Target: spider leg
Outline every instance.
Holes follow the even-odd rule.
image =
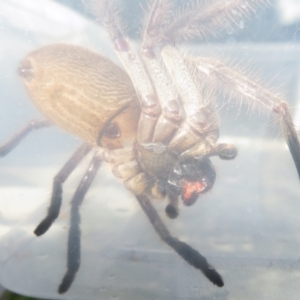
[[[230,97],[234,96],[239,101],[246,100],[249,105],[259,105],[267,110],[272,112],[277,116],[281,126],[283,134],[295,164],[300,179],[300,144],[292,118],[289,109],[288,104],[279,97],[252,81],[240,73],[226,66],[219,61],[206,58],[187,58],[186,61],[196,67],[199,73],[198,78],[202,80],[204,74],[211,82],[216,81],[223,84]]]
[[[136,175],[140,172],[140,168],[138,163],[135,159],[133,149],[125,149],[124,148],[120,149],[107,150],[102,154],[102,158],[104,161],[109,163],[113,165],[112,171],[115,176],[125,181],[131,178]]]
[[[86,156],[92,147],[86,144],[82,144],[77,150],[54,178],[53,183],[52,193],[50,205],[48,209],[46,217],[41,221],[34,231],[34,233],[38,236],[43,234],[50,228],[52,224],[56,219],[58,217],[62,201],[62,185],[84,157]]]
[[[71,202],[71,220],[68,238],[67,265],[67,270],[58,289],[59,294],[63,294],[69,289],[73,282],[75,278],[76,274],[79,269],[80,265],[81,248],[80,241],[81,236],[80,225],[80,218],[79,209],[85,196],[93,181],[101,164],[101,158],[96,154],[93,158],[87,170],[78,186]]]
[[[13,136],[12,136],[10,140],[0,147],[0,157],[2,157],[6,155],[14,149],[28,134],[34,130],[35,130],[46,127],[51,126],[51,125],[50,121],[46,120],[42,120],[40,121],[36,120],[32,120],[23,128]]]
[[[170,142],[167,148],[177,153],[181,154],[193,147],[206,145],[210,147],[215,144],[219,136],[219,124],[218,117],[216,113],[216,109],[212,104],[215,102],[212,100],[214,96],[209,89],[205,90],[203,82],[196,82],[194,76],[194,70],[185,61],[180,53],[175,47],[169,45],[162,48],[161,53],[164,62],[169,74],[178,90],[185,115],[185,121],[182,123]]]
[[[148,35],[146,46],[151,48],[162,44],[178,42],[184,42],[196,39],[200,40],[204,40],[210,36],[214,36],[225,28],[225,24],[234,28],[238,28],[239,21],[249,17],[254,12],[257,6],[265,4],[270,4],[268,0],[225,0],[204,1],[198,0],[191,2],[183,8],[180,8],[179,11],[172,14],[172,18],[170,18],[171,4],[171,0],[156,0],[153,10],[156,9],[156,12],[151,11],[149,18],[149,25],[146,32]],[[165,18],[161,17],[165,14]]]
[[[102,158],[105,162],[115,165],[122,164],[120,163],[125,163],[131,161],[135,159],[135,155],[134,150],[131,146],[130,148],[126,148],[107,150],[103,151]]]
[[[298,136],[289,110],[288,104],[282,101],[278,103],[277,107],[275,106],[273,111],[281,116],[280,120],[283,133],[285,139],[293,159],[298,173],[299,179],[300,177],[300,145]]]
[[[117,12],[118,8],[117,7],[120,1],[114,0],[105,0],[98,3],[98,7],[95,8],[96,13],[98,13],[109,34],[116,52],[131,79],[137,92],[141,107],[141,115],[139,121],[137,133],[137,141],[140,143],[147,143],[151,142],[152,137],[155,124],[160,114],[161,110],[156,93],[148,76],[139,57],[135,52],[123,32],[123,28]]]
[[[235,158],[238,152],[237,148],[233,145],[232,144],[218,143],[220,144],[215,144],[209,152],[207,153],[206,154],[207,157],[214,156],[219,156],[220,159],[226,160],[230,160]]]
[[[159,49],[156,49],[157,44],[161,43],[162,35],[162,26],[167,22],[170,17],[172,5],[169,0],[155,0],[148,15],[142,43],[141,56],[147,68],[149,75],[151,78],[157,94],[159,102],[162,108],[162,112],[156,123],[152,141],[155,143],[160,143],[167,144],[182,121],[181,107],[180,102],[179,95],[171,79],[163,62],[160,57],[160,53]]]
[[[180,124],[182,120],[181,111],[182,110],[180,105],[179,96],[165,67],[160,59],[158,59],[153,49],[148,48],[142,50],[142,58],[146,65],[154,86],[157,93],[159,102],[162,109],[161,114],[156,122],[154,131],[152,135],[152,142],[156,143],[160,143],[167,144]]]
[[[197,269],[199,269],[211,282],[221,288],[224,285],[223,280],[220,274],[208,263],[206,258],[197,251],[187,244],[183,242],[172,236],[159,216],[157,212],[152,205],[150,201],[146,195],[137,195],[136,197],[143,210],[147,216],[154,228],[162,240],[178,253],[185,261]]]
[[[268,0],[230,0],[226,1],[222,0],[215,0],[211,1],[196,1],[188,6],[183,10],[177,13],[173,19],[163,32],[164,39],[170,42],[184,42],[195,39],[204,40],[209,36],[215,35],[225,29],[225,24],[230,26],[237,27],[239,21],[244,19],[245,17],[249,17],[251,13],[255,12],[255,7],[263,4],[264,3],[268,4]]]
[[[121,164],[117,165],[114,167],[113,167],[112,171],[115,176],[123,180],[127,180],[127,179],[131,178],[139,173],[140,169],[138,162],[135,160],[134,160]]]
[[[230,144],[221,143],[217,143],[212,145],[207,146],[206,144],[198,144],[182,154],[182,157],[187,156],[191,156],[195,157],[204,156],[208,157],[215,156],[219,156],[220,159],[226,160],[230,160],[235,158],[238,152],[237,148],[234,145]]]
[[[264,1],[260,0],[230,0],[226,2],[219,0],[207,4],[202,1],[197,1],[192,5],[186,6],[185,10],[181,10],[175,18],[171,18],[172,5],[170,0],[155,0],[149,13],[142,44],[142,57],[151,75],[162,109],[162,113],[155,127],[153,141],[167,143],[169,149],[178,153],[191,154],[195,151],[197,156],[200,148],[201,155],[218,155],[223,159],[231,159],[235,157],[237,152],[235,148],[233,149],[222,150],[215,144],[218,138],[218,121],[217,114],[213,106],[214,101],[210,100],[215,96],[205,92],[203,82],[195,82],[194,67],[186,63],[182,56],[172,44],[176,41],[181,41],[186,37],[191,38],[196,37],[204,38],[213,29],[218,30],[223,28],[225,23],[235,23],[237,17],[243,17],[254,11],[254,7]],[[186,121],[182,122],[181,105],[182,104],[185,115]],[[156,53],[162,56],[163,62],[156,58]],[[173,132],[179,127],[174,137]]]
[[[146,27],[144,33],[142,45],[142,49],[153,49],[164,40],[164,25],[168,24],[173,14],[173,8],[174,4],[169,0],[155,0],[149,9],[149,13],[146,19]]]

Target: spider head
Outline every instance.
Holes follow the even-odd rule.
[[[198,197],[202,194],[210,190],[213,186],[215,181],[216,175],[215,169],[209,159],[210,158],[203,157],[198,159],[194,158],[186,158],[178,162],[173,169],[169,177],[168,182],[171,192],[181,196],[183,203],[187,206],[194,204]]]

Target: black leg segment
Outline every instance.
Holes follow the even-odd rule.
[[[38,121],[36,120],[32,120],[23,128],[13,136],[12,136],[10,140],[5,143],[4,145],[0,146],[0,157],[2,157],[6,155],[14,149],[28,134],[34,130],[35,130],[46,127],[51,126],[51,123],[47,120]]]
[[[53,186],[51,200],[46,217],[43,219],[34,231],[37,236],[44,234],[51,226],[58,216],[60,211],[62,200],[62,185],[84,157],[87,155],[91,148],[91,146],[83,143],[80,147],[66,163],[63,167],[55,177],[53,182]]]
[[[184,260],[197,269],[199,269],[211,282],[221,288],[224,284],[223,280],[220,274],[207,262],[206,258],[197,251],[187,244],[183,242],[172,236],[162,221],[157,212],[152,205],[149,199],[146,195],[137,195],[136,197],[142,208],[146,214],[154,228],[162,240],[165,242],[179,254]]]
[[[281,115],[281,124],[283,131],[284,137],[285,139],[291,154],[294,161],[294,163],[298,173],[298,177],[300,178],[300,145],[297,133],[294,125],[289,111],[288,106],[285,102],[280,102],[274,109],[275,112]]]
[[[67,270],[61,283],[58,289],[59,294],[65,293],[69,289],[73,282],[75,278],[76,274],[79,269],[80,265],[81,248],[80,241],[81,236],[80,225],[80,219],[79,208],[84,198],[94,179],[101,164],[101,160],[96,154],[93,158],[76,191],[71,202],[71,220],[68,238],[67,265]]]

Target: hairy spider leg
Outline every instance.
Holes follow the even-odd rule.
[[[196,3],[187,8],[184,13],[179,13],[168,26],[162,27],[165,23],[161,17],[163,12],[168,12],[170,5],[170,0],[156,0],[153,8],[158,10],[159,13],[151,11],[149,24],[145,33],[152,33],[147,35],[147,47],[154,47],[160,44],[184,41],[196,38],[203,39],[223,29],[225,23],[229,23],[234,26],[238,23],[235,16],[246,17],[255,11],[254,7],[261,4],[269,4],[269,1],[257,0],[251,0],[247,1],[239,0],[233,0],[224,4],[224,1],[217,1],[207,6]],[[240,94],[250,101],[260,103],[279,116],[283,134],[295,164],[300,179],[300,144],[287,103],[282,100],[257,84],[251,81],[239,73],[232,70],[216,60],[202,58],[190,59],[189,58],[185,61],[194,60],[194,65],[202,72],[209,77],[217,79],[232,89],[231,93]],[[173,46],[170,50],[174,51]],[[159,12],[160,7],[162,12]],[[170,55],[165,57],[171,57]]]
[[[298,177],[300,178],[300,147],[299,140],[289,109],[288,104],[282,101],[276,104],[273,110],[273,111],[279,115],[281,117],[280,120],[283,133],[285,139],[293,159],[298,173]]]
[[[139,56],[135,53],[134,49],[126,38],[123,32],[123,27],[117,12],[117,6],[120,2],[117,0],[104,0],[99,3],[97,1],[98,6],[95,11],[99,14],[100,18],[107,30],[116,52],[132,81],[138,95],[141,108],[141,112],[138,125],[137,136],[137,141],[140,143],[148,143],[152,141],[152,136],[154,128],[161,111],[161,107],[151,81],[147,73]]]
[[[155,230],[162,240],[172,248],[187,262],[191,265],[197,269],[201,270],[204,275],[214,284],[220,287],[222,287],[224,284],[223,280],[220,274],[207,262],[206,258],[197,251],[187,244],[172,236],[159,216],[157,212],[154,208],[149,199],[146,195],[137,195],[136,197],[143,210],[147,216],[153,226]]]
[[[207,156],[218,155],[222,159],[233,159],[237,152],[235,148],[229,152],[228,149],[234,147],[231,145],[220,145],[216,144],[218,137],[218,119],[217,114],[214,108],[214,96],[209,93],[203,91],[202,85],[193,80],[194,75],[193,68],[186,64],[182,57],[175,47],[166,44],[172,44],[176,40],[169,37],[172,30],[178,30],[185,25],[186,21],[177,23],[177,26],[172,27],[172,23],[176,23],[177,19],[172,17],[172,3],[168,0],[156,0],[153,5],[148,16],[148,20],[144,32],[142,47],[142,57],[146,64],[158,95],[158,98],[162,108],[162,113],[155,126],[155,130],[153,138],[153,142],[162,142],[168,145],[168,149],[170,149],[185,156]],[[195,9],[187,8],[192,17],[193,22],[205,17],[205,21],[212,22],[215,17],[221,18],[230,19],[229,15],[240,3],[240,1],[234,1],[224,4],[223,0],[215,3],[212,7],[200,7],[200,3]],[[178,13],[178,18],[184,18],[184,13]],[[186,116],[185,122],[183,122],[182,109]],[[240,12],[248,11],[245,6]],[[180,127],[176,134],[174,129]],[[201,15],[197,14],[197,11],[201,11]],[[225,154],[224,148],[227,148],[227,153]],[[158,57],[163,56],[163,61]],[[181,78],[185,78],[184,82]],[[174,88],[177,87],[178,91]]]
[[[249,19],[251,15],[255,13],[256,7],[262,6],[266,6],[270,4],[269,0],[230,0],[226,1],[222,0],[214,0],[212,1],[195,1],[185,6],[185,8],[173,13],[173,17],[160,32],[160,41],[170,43],[186,42],[192,40],[198,39],[196,40],[206,41],[208,37],[216,35],[224,30],[226,26],[232,26],[233,29],[238,28],[239,20]],[[156,0],[162,2],[171,1],[169,0]],[[153,38],[154,44],[156,40]]]
[[[69,231],[68,236],[67,264],[67,270],[58,289],[59,294],[65,293],[69,289],[73,282],[75,278],[76,274],[79,269],[80,265],[81,253],[81,246],[80,241],[81,237],[80,224],[80,217],[79,210],[80,206],[96,175],[100,167],[102,158],[101,159],[96,152],[87,170],[81,180],[72,199],[71,204],[71,218]]]
[[[46,120],[32,120],[26,125],[18,132],[14,135],[4,144],[0,147],[0,157],[2,157],[6,155],[14,149],[26,136],[34,130],[35,130],[51,126],[52,125],[50,121]]]
[[[209,58],[194,58],[190,57],[186,59],[187,63],[194,65],[197,69],[199,78],[203,77],[204,74],[209,80],[225,85],[224,91],[228,93],[231,99],[234,95],[237,101],[246,100],[248,105],[256,105],[276,114],[281,126],[283,134],[295,164],[300,179],[300,145],[296,130],[290,112],[288,104],[279,97],[261,86],[240,73],[228,67],[218,60],[213,60]]]
[[[223,29],[225,23],[229,23],[234,26],[238,23],[233,16],[246,17],[255,11],[254,7],[261,4],[269,4],[269,1],[257,0],[241,1],[243,0],[233,0],[224,4],[224,1],[217,1],[213,4],[205,5],[200,9],[201,3],[189,6],[184,13],[179,13],[168,26],[162,27],[165,23],[161,17],[161,13],[151,11],[149,24],[147,28],[146,33],[150,32],[147,37],[147,47],[154,47],[159,44],[180,42],[196,38],[203,39]],[[192,65],[205,75],[222,82],[230,88],[230,93],[238,94],[249,101],[259,103],[275,113],[279,116],[283,134],[295,164],[300,179],[300,144],[287,103],[281,99],[239,73],[227,67],[222,63],[216,60],[201,58],[186,58],[187,66],[192,60]],[[170,0],[156,0],[153,7],[157,9],[162,6],[162,12],[168,12],[170,4]],[[192,154],[192,149],[190,149],[188,154]],[[170,50],[174,51],[173,46]],[[166,55],[167,58],[172,56]]]
[[[149,16],[146,18],[147,22],[144,31],[141,52],[141,57],[147,67],[148,73],[151,78],[156,91],[159,102],[162,109],[161,114],[157,121],[152,138],[152,143],[159,143],[168,144],[179,126],[183,119],[182,108],[180,103],[179,94],[160,57],[160,53],[157,53],[156,45],[160,43],[162,38],[161,33],[161,25],[168,21],[172,6],[169,2],[170,1],[160,0],[154,2],[152,6],[149,10]],[[157,40],[153,43],[153,38]]]
[[[41,221],[34,231],[34,233],[38,236],[43,234],[50,228],[52,224],[57,218],[59,214],[62,202],[62,197],[63,191],[62,186],[63,184],[78,165],[83,158],[88,154],[92,147],[85,143],[80,146],[72,156],[64,165],[57,175],[54,178],[53,183],[52,194],[49,208],[48,209],[46,217]]]
[[[202,140],[201,142],[201,132],[208,131],[207,125],[217,123],[216,112],[213,111],[214,101],[210,100],[210,95],[204,96],[201,85],[203,79],[193,83],[194,75],[194,69],[192,65],[187,64],[174,46],[176,43],[185,42],[193,39],[204,40],[209,36],[214,35],[224,29],[224,24],[229,24],[234,27],[238,24],[237,19],[248,18],[255,11],[255,7],[263,4],[266,5],[270,2],[267,0],[234,0],[228,1],[218,0],[211,2],[198,1],[186,5],[184,9],[180,9],[174,14],[172,1],[168,0],[155,0],[149,12],[148,19],[144,32],[142,47],[143,47],[142,53],[147,66],[151,71],[150,73],[159,96],[163,112],[156,125],[156,129],[160,129],[159,122],[163,117],[165,109],[162,100],[168,97],[161,97],[159,92],[162,81],[165,95],[168,84],[161,79],[165,77],[165,67],[168,69],[170,76],[177,86],[188,122],[182,124],[191,126],[182,126],[170,143],[169,148],[177,151],[181,145],[187,146],[188,150],[182,155],[204,155],[216,149],[216,134],[211,127],[211,134],[206,135],[205,148]],[[160,73],[153,67],[155,60],[155,49],[163,58],[165,65],[160,67]],[[189,142],[186,141],[186,133],[191,131],[191,127],[200,133],[192,137],[189,133]],[[223,156],[221,153],[220,158],[225,159],[232,159],[235,155]],[[170,116],[164,119],[164,123],[170,123]],[[191,148],[188,143],[193,144],[198,139],[200,141]],[[160,130],[157,132],[166,132],[166,130]],[[155,135],[154,140],[159,140]],[[166,127],[171,128],[169,124]],[[185,78],[184,82],[181,78]],[[187,149],[179,149],[183,151]]]
[[[197,150],[195,155],[205,155],[215,150],[217,146],[216,141],[218,137],[217,129],[218,125],[217,115],[213,109],[214,101],[212,100],[213,96],[208,93],[204,93],[202,87],[202,83],[194,82],[193,77],[193,69],[186,64],[181,55],[173,45],[178,40],[171,35],[178,30],[179,38],[180,41],[181,28],[185,32],[187,22],[194,25],[187,30],[197,30],[195,24],[204,20],[204,26],[212,25],[219,22],[224,25],[225,21],[232,22],[231,14],[234,15],[239,11],[243,14],[247,14],[252,6],[247,2],[241,9],[239,6],[242,1],[238,0],[231,1],[224,3],[224,1],[217,1],[207,6],[203,2],[188,6],[174,17],[171,0],[156,0],[153,5],[148,16],[148,21],[144,33],[142,47],[142,57],[150,71],[151,76],[158,94],[161,105],[163,109],[162,114],[156,125],[153,141],[166,141],[161,139],[167,134],[169,138],[168,148],[180,153],[184,152],[183,155],[190,154],[190,150]],[[181,124],[180,128],[173,137],[169,132],[171,127],[170,123],[177,128],[182,120],[180,105],[178,101],[179,95],[186,117],[186,121]],[[174,93],[174,85],[179,90]],[[161,55],[164,61],[158,60]],[[168,98],[170,93],[174,95]],[[219,158],[224,158],[221,154]],[[168,132],[165,128],[169,128]]]

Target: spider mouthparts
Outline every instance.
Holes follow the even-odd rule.
[[[194,204],[198,198],[201,193],[205,191],[207,187],[207,183],[205,182],[186,182],[188,181],[184,182],[182,189],[181,197],[183,201],[183,202],[186,206],[190,206]]]

